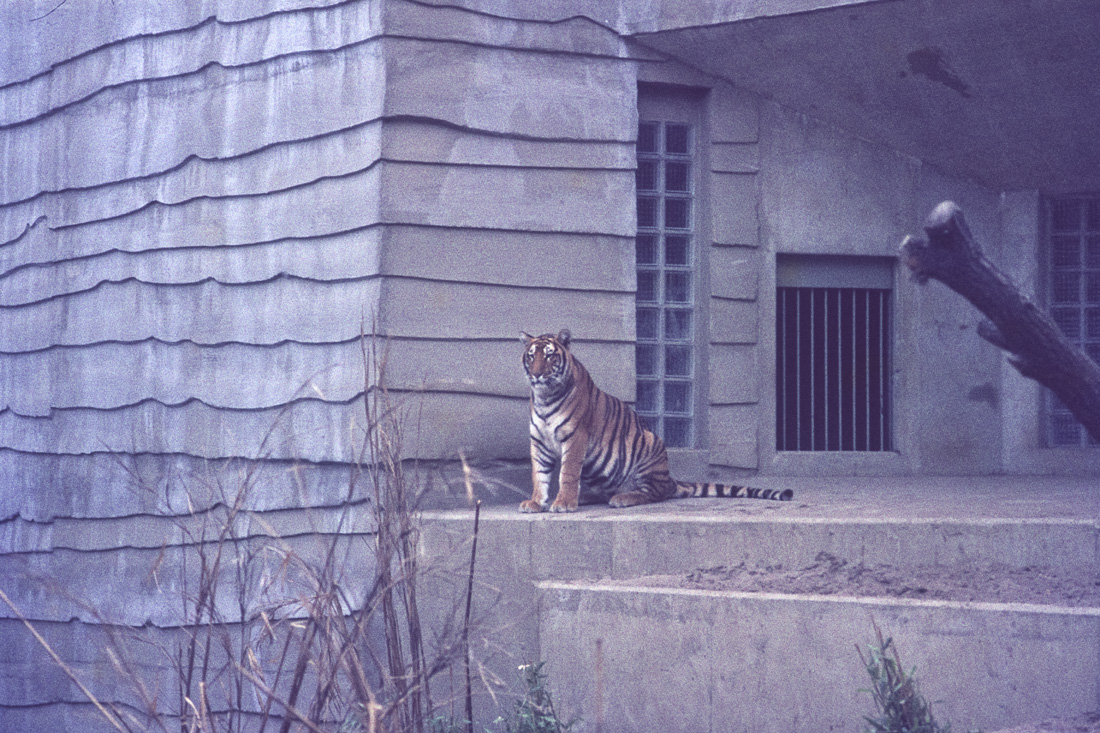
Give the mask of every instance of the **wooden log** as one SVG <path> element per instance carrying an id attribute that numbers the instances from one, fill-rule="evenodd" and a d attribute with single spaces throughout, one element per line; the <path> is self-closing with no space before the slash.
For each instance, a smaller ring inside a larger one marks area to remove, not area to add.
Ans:
<path id="1" fill-rule="evenodd" d="M 1023 375 L 1037 381 L 1055 393 L 1095 440 L 1100 440 L 1100 367 L 1066 338 L 1052 318 L 1027 299 L 992 262 L 986 258 L 972 236 L 961 210 L 954 202 L 946 201 L 936 206 L 927 218 L 924 227 L 926 238 L 908 236 L 901 245 L 901 258 L 921 285 L 932 279 L 938 280 L 965 298 L 986 316 L 987 320 L 979 324 L 978 333 L 989 342 L 1010 353 L 1009 361 Z"/>

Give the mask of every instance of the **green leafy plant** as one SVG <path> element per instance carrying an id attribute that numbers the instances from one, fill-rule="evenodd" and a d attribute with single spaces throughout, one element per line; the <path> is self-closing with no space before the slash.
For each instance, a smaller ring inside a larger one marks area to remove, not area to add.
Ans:
<path id="1" fill-rule="evenodd" d="M 515 702 L 513 713 L 514 721 L 505 721 L 501 718 L 496 719 L 498 724 L 504 722 L 507 733 L 562 733 L 571 729 L 579 721 L 575 719 L 565 723 L 561 722 L 555 710 L 548 684 L 547 674 L 544 670 L 545 662 L 522 664 L 519 668 L 525 687 L 524 696 Z"/>
<path id="2" fill-rule="evenodd" d="M 950 733 L 950 724 L 940 725 L 934 719 L 930 704 L 918 692 L 914 668 L 907 673 L 904 669 L 896 646 L 891 638 L 884 638 L 880 628 L 875 624 L 877 644 L 869 646 L 866 657 L 857 645 L 857 651 L 872 681 L 872 686 L 868 691 L 872 694 L 878 713 L 876 717 L 864 716 L 870 727 L 864 727 L 865 733 Z"/>
<path id="3" fill-rule="evenodd" d="M 441 715 L 437 715 L 428 719 L 427 723 L 429 733 L 466 733 L 469 725 L 468 721 L 456 719 L 450 716 Z"/>

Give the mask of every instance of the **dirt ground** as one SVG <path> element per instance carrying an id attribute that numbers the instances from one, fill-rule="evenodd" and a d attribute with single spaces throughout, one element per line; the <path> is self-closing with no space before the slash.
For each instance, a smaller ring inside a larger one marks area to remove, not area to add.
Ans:
<path id="1" fill-rule="evenodd" d="M 937 600 L 1043 604 L 1077 607 L 1100 606 L 1100 571 L 1060 572 L 1037 567 L 1016 568 L 994 565 L 953 568 L 937 567 L 900 569 L 889 565 L 852 564 L 822 551 L 810 565 L 795 569 L 777 567 L 721 566 L 700 568 L 675 581 L 671 577 L 657 581 L 693 589 L 828 595 L 863 596 Z"/>

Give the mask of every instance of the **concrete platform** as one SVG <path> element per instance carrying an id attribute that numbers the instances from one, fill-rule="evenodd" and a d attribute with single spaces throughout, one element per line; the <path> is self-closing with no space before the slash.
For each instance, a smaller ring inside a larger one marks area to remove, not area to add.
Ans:
<path id="1" fill-rule="evenodd" d="M 862 716 L 873 712 L 868 679 L 855 650 L 874 640 L 873 621 L 895 639 L 906 666 L 915 665 L 922 693 L 932 702 L 938 722 L 951 721 L 955 730 L 989 730 L 1028 720 L 1085 712 L 1096 707 L 1099 691 L 1100 608 L 970 603 L 808 595 L 804 596 L 543 582 L 540 588 L 540 643 L 565 715 L 577 713 L 606 731 L 668 730 L 761 733 L 810 733 L 816 731 L 859 731 Z"/>
<path id="2" fill-rule="evenodd" d="M 696 590 L 652 585 L 647 576 L 686 574 L 697 568 L 740 564 L 800 567 L 824 552 L 850 563 L 887 564 L 901 568 L 1040 567 L 1100 577 L 1100 479 L 1015 477 L 864 478 L 757 478 L 752 485 L 795 489 L 795 500 L 788 503 L 724 499 L 682 500 L 625 510 L 589 506 L 571 515 L 522 515 L 512 507 L 489 507 L 481 513 L 475 606 L 487 632 L 481 651 L 489 669 L 507 681 L 519 662 L 545 659 L 564 713 L 583 716 L 585 730 L 599 730 L 860 731 L 862 715 L 872 713 L 870 695 L 857 691 L 869 683 L 855 650 L 873 641 L 872 619 L 897 640 L 907 666 L 914 665 L 941 721 L 952 720 L 955 730 L 994 729 L 1059 714 L 1074 715 L 1100 708 L 1100 608 L 1079 605 L 926 601 L 896 598 Z M 426 512 L 424 547 L 441 571 L 430 593 L 441 609 L 453 605 L 464 585 L 472 511 Z M 493 705 L 483 698 L 481 709 L 489 716 Z"/>

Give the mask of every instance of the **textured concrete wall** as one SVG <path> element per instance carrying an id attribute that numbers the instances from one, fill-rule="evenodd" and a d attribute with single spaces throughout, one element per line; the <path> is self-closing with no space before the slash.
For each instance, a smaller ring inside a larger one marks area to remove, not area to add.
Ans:
<path id="1" fill-rule="evenodd" d="M 1034 251 L 1034 237 L 1019 227 L 1004 230 L 1001 194 L 972 181 L 948 177 L 920 161 L 856 138 L 792 111 L 770 104 L 763 106 L 761 154 L 761 204 L 767 263 L 763 268 L 769 313 L 774 306 L 773 255 L 783 253 L 852 255 L 894 257 L 905 235 L 920 232 L 925 217 L 938 202 L 949 199 L 960 203 L 976 238 L 992 261 L 1007 267 L 1017 264 L 1001 252 Z M 994 473 L 1007 469 L 1001 427 L 1003 420 L 1002 355 L 976 335 L 975 328 L 983 316 L 966 301 L 937 282 L 918 288 L 900 265 L 895 267 L 893 408 L 896 454 L 815 456 L 774 452 L 774 384 L 770 366 L 775 360 L 770 337 L 761 372 L 765 389 L 761 446 L 762 464 L 777 472 L 871 472 L 951 474 Z"/>
<path id="2" fill-rule="evenodd" d="M 1094 654 L 1079 653 L 1100 643 L 1100 618 L 1095 609 L 1064 609 L 1003 604 L 970 604 L 833 598 L 544 583 L 540 585 L 540 638 L 550 669 L 558 671 L 559 710 L 565 718 L 583 711 L 586 720 L 602 718 L 602 730 L 619 731 L 660 728 L 788 733 L 861 730 L 862 717 L 874 712 L 855 646 L 865 649 L 874 639 L 873 621 L 895 638 L 908 672 L 913 666 L 937 718 L 964 730 L 995 729 L 1021 721 L 1087 712 L 1097 699 L 1100 668 Z"/>
<path id="3" fill-rule="evenodd" d="M 135 670 L 166 710 L 177 704 L 173 651 L 194 621 L 195 568 L 224 512 L 246 485 L 242 508 L 250 514 L 223 549 L 236 560 L 255 552 L 246 605 L 253 609 L 294 588 L 272 584 L 282 562 L 271 549 L 289 548 L 308 561 L 330 540 L 345 554 L 350 590 L 373 570 L 372 533 L 360 480 L 345 524 L 336 522 L 355 471 L 327 461 L 354 459 L 362 439 L 350 426 L 363 423 L 360 329 L 378 309 L 383 238 L 380 190 L 385 76 L 378 2 L 341 2 L 314 7 L 279 1 L 250 3 L 84 4 L 7 3 L 0 11 L 0 396 L 0 576 L 3 590 L 102 701 L 144 709 L 134 687 L 113 665 L 106 648 L 113 633 L 134 656 Z M 104 723 L 5 605 L 0 611 L 0 730 L 91 730 Z M 222 619 L 240 620 L 232 562 L 216 605 Z M 225 459 L 263 456 L 282 459 L 263 466 Z M 323 462 L 293 471 L 289 458 Z"/>
<path id="4" fill-rule="evenodd" d="M 874 622 L 896 640 L 907 672 L 915 665 L 923 696 L 933 702 L 937 719 L 961 730 L 994 730 L 1046 717 L 1088 712 L 1100 701 L 1100 609 L 1073 605 L 939 601 L 894 597 L 852 597 L 822 582 L 822 595 L 813 595 L 809 579 L 800 594 L 749 593 L 680 587 L 688 575 L 701 568 L 757 568 L 794 577 L 828 558 L 859 574 L 864 567 L 975 576 L 972 588 L 996 588 L 979 580 L 984 568 L 1043 568 L 1067 578 L 1096 566 L 1098 529 L 1089 516 L 1090 498 L 1078 510 L 1052 498 L 1047 520 L 1019 507 L 1036 491 L 1034 479 L 988 479 L 960 490 L 959 479 L 870 478 L 807 486 L 787 478 L 800 500 L 776 506 L 678 502 L 628 512 L 592 507 L 577 515 L 524 515 L 504 506 L 481 511 L 473 615 L 479 620 L 474 646 L 477 661 L 515 689 L 515 665 L 544 659 L 557 708 L 563 719 L 581 715 L 584 730 L 860 731 L 863 716 L 875 712 L 857 650 L 875 641 Z M 472 521 L 470 511 L 429 512 L 424 534 L 425 552 L 456 572 L 431 588 L 442 612 L 464 597 Z M 1088 481 L 1045 481 L 1044 497 L 1091 497 Z M 479 721 L 496 715 L 492 699 L 480 684 L 476 687 Z"/>
<path id="5" fill-rule="evenodd" d="M 13 56 L 0 89 L 0 201 L 3 338 L 0 347 L 0 440 L 7 451 L 80 455 L 98 452 L 180 453 L 204 457 L 351 458 L 355 450 L 349 437 L 350 401 L 364 389 L 355 340 L 380 298 L 380 163 L 384 77 L 378 6 L 360 1 L 319 8 L 255 5 L 219 15 L 214 8 L 176 8 L 163 14 L 141 7 L 93 10 L 90 18 L 65 6 L 37 21 L 34 2 L 7 8 Z M 261 448 L 262 437 L 279 421 L 290 427 Z"/>
<path id="6" fill-rule="evenodd" d="M 0 730 L 111 730 L 86 697 L 31 635 L 17 616 L 26 617 L 87 689 L 105 705 L 118 705 L 135 715 L 140 729 L 155 727 L 143 715 L 152 708 L 169 715 L 180 706 L 179 684 L 189 666 L 181 654 L 192 637 L 213 633 L 212 671 L 226 664 L 219 635 L 227 630 L 233 640 L 246 620 L 254 648 L 265 660 L 278 659 L 280 651 L 262 640 L 260 610 L 274 617 L 276 606 L 293 615 L 301 610 L 286 606 L 288 599 L 308 596 L 312 585 L 305 567 L 320 567 L 330 546 L 336 552 L 339 581 L 351 604 L 361 603 L 374 570 L 374 528 L 370 507 L 364 498 L 365 482 L 349 468 L 291 467 L 285 464 L 256 465 L 154 456 L 43 457 L 5 454 L 6 470 L 14 477 L 5 487 L 0 534 L 0 587 L 19 611 L 4 605 L 0 615 Z M 226 625 L 212 630 L 199 622 L 209 617 L 197 610 L 203 567 L 218 560 L 212 610 Z M 211 679 L 212 709 L 225 710 L 232 696 L 232 673 Z M 239 501 L 241 513 L 230 523 L 226 511 Z M 245 713 L 259 712 L 251 697 Z"/>
<path id="7" fill-rule="evenodd" d="M 201 546 L 183 528 L 232 501 L 243 472 L 257 471 L 243 507 L 259 518 L 242 526 L 234 550 L 253 551 L 274 530 L 306 549 L 338 531 L 327 516 L 340 510 L 352 484 L 353 521 L 341 528 L 350 578 L 370 575 L 369 524 L 361 515 L 366 487 L 347 464 L 361 455 L 364 381 L 359 335 L 374 323 L 388 338 L 386 381 L 417 427 L 407 432 L 406 455 L 517 457 L 526 454 L 526 391 L 519 362 L 518 332 L 574 328 L 579 352 L 617 395 L 632 397 L 635 60 L 617 33 L 564 7 L 548 21 L 419 2 L 259 0 L 243 3 L 113 4 L 82 8 L 21 1 L 0 8 L 0 304 L 0 524 L 4 589 L 108 700 L 131 704 L 103 653 L 81 655 L 69 635 L 96 637 L 101 623 L 167 633 L 188 621 L 179 604 Z M 0 696 L 3 729 L 84 728 L 90 704 L 65 681 L 30 689 L 22 681 L 42 673 L 43 656 L 6 608 L 0 617 L 11 654 Z M 146 658 L 149 676 L 167 684 Z"/>
<path id="8" fill-rule="evenodd" d="M 527 454 L 525 421 L 528 392 L 519 362 L 518 334 L 572 329 L 578 354 L 610 391 L 631 400 L 633 340 L 633 141 L 636 130 L 634 62 L 617 34 L 581 17 L 554 23 L 518 20 L 428 4 L 402 2 L 386 4 L 387 54 L 382 209 L 387 225 L 382 258 L 384 330 L 396 340 L 389 367 L 399 378 L 424 379 L 429 388 L 447 392 L 452 423 L 424 451 L 448 458 L 461 448 L 469 455 L 521 458 Z"/>

